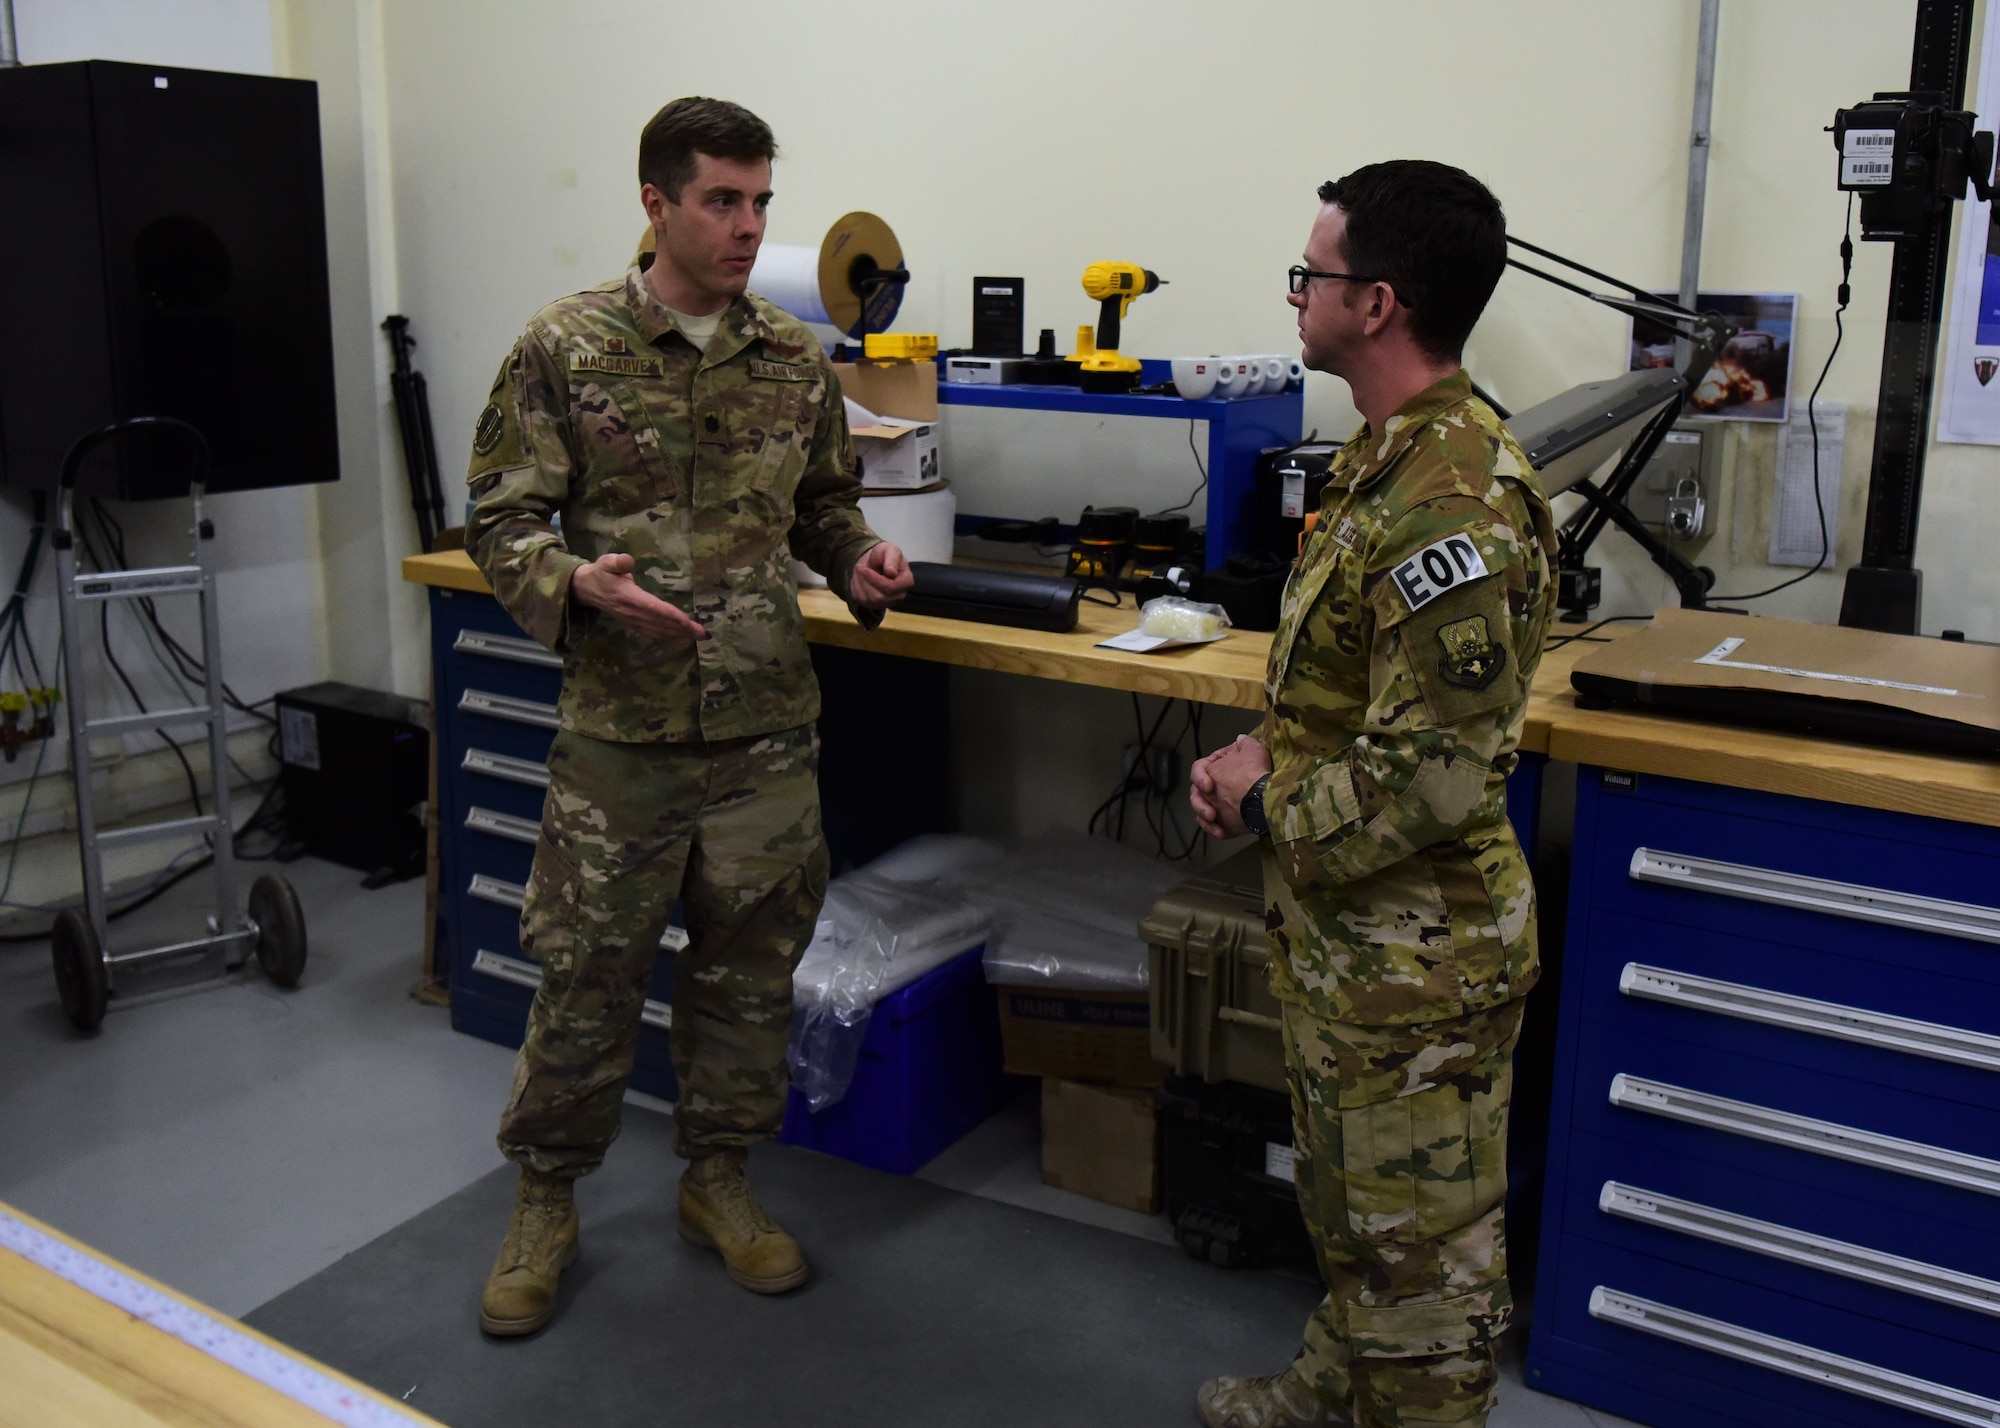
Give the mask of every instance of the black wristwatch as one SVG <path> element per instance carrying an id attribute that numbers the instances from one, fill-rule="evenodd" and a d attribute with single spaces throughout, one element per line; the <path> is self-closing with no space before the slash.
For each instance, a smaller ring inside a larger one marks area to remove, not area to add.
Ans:
<path id="1" fill-rule="evenodd" d="M 1272 775 L 1266 773 L 1249 787 L 1239 805 L 1239 814 L 1244 825 L 1249 832 L 1260 838 L 1269 837 L 1270 831 L 1264 804 L 1264 793 Z"/>

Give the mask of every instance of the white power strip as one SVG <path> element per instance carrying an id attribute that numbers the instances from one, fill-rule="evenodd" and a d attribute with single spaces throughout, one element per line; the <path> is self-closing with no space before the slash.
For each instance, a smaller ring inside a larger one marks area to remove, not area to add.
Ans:
<path id="1" fill-rule="evenodd" d="M 93 1255 L 74 1248 L 0 1209 L 0 1248 L 12 1252 L 346 1428 L 401 1428 L 434 1421 L 359 1392 L 292 1354 L 253 1337 L 228 1320 L 167 1295 Z"/>

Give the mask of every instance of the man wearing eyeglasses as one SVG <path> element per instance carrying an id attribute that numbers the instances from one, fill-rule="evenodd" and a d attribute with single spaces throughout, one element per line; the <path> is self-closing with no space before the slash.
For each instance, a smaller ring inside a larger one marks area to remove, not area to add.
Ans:
<path id="1" fill-rule="evenodd" d="M 1210 1379 L 1197 1396 L 1202 1418 L 1214 1428 L 1485 1423 L 1497 1382 L 1497 1344 L 1510 1319 L 1503 1213 L 1511 1057 L 1538 968 L 1535 895 L 1523 852 L 1506 819 L 1505 791 L 1554 598 L 1555 533 L 1546 498 L 1520 449 L 1459 365 L 1464 344 L 1505 268 L 1505 224 L 1499 202 L 1471 175 L 1435 162 L 1373 164 L 1320 187 L 1321 208 L 1290 288 L 1307 366 L 1345 379 L 1365 423 L 1341 451 L 1286 593 L 1267 673 L 1268 713 L 1258 730 L 1195 765 L 1191 803 L 1206 833 L 1264 839 L 1269 928 L 1293 1104 L 1298 1194 L 1328 1288 L 1290 1368 L 1264 1377 Z"/>

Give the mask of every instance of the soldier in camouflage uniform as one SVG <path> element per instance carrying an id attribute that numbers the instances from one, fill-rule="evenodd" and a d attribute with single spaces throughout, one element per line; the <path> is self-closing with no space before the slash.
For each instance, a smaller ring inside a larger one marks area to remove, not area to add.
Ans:
<path id="1" fill-rule="evenodd" d="M 550 783 L 522 920 L 522 948 L 544 968 L 498 1140 L 523 1173 L 514 1217 L 482 1299 L 481 1327 L 494 1334 L 530 1333 L 552 1315 L 559 1272 L 577 1255 L 573 1180 L 597 1167 L 615 1136 L 649 977 L 672 904 L 681 898 L 689 944 L 676 960 L 673 1012 L 677 1150 L 692 1162 L 679 1188 L 682 1235 L 721 1252 L 731 1277 L 755 1292 L 780 1292 L 805 1282 L 803 1253 L 758 1205 L 745 1176 L 746 1147 L 777 1130 L 783 1113 L 793 971 L 814 927 L 828 876 L 816 784 L 818 700 L 790 561 L 818 570 L 870 628 L 911 583 L 901 552 L 879 540 L 858 514 L 857 463 L 834 370 L 805 326 L 744 289 L 762 235 L 775 145 L 763 121 L 732 103 L 689 98 L 664 107 L 641 135 L 639 176 L 658 251 L 650 266 L 542 309 L 504 363 L 474 432 L 467 548 L 521 628 L 565 659 L 559 729 L 549 759 Z"/>
<path id="2" fill-rule="evenodd" d="M 1535 889 L 1506 813 L 1505 792 L 1552 606 L 1555 534 L 1546 499 L 1522 452 L 1459 366 L 1460 351 L 1505 265 L 1504 221 L 1497 201 L 1471 176 L 1439 164 L 1397 162 L 1369 166 L 1321 189 L 1322 210 L 1292 284 L 1307 364 L 1347 379 L 1366 423 L 1341 451 L 1286 594 L 1267 673 L 1268 714 L 1258 730 L 1196 766 L 1193 806 L 1208 833 L 1265 837 L 1268 918 L 1294 1111 L 1299 1196 L 1328 1290 L 1292 1367 L 1277 1375 L 1210 1380 L 1197 1397 L 1203 1420 L 1217 1428 L 1484 1423 L 1496 1389 L 1496 1345 L 1511 1316 L 1502 1215 L 1511 1057 L 1538 968 Z"/>

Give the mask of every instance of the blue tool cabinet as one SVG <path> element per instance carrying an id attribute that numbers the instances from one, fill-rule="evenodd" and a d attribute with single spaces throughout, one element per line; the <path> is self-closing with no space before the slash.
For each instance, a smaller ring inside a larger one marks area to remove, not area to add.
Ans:
<path id="1" fill-rule="evenodd" d="M 2000 829 L 1587 767 L 1580 769 L 1545 1205 L 1527 1380 L 1531 1386 L 1664 1428 L 1878 1428 L 1925 1423 L 2000 1424 Z"/>

